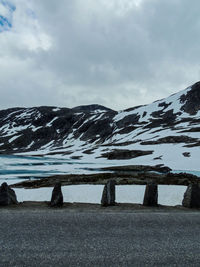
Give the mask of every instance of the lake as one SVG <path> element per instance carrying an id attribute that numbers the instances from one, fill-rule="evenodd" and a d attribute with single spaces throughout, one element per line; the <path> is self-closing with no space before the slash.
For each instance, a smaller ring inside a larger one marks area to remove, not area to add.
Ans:
<path id="1" fill-rule="evenodd" d="M 90 173 L 99 172 L 98 168 L 104 167 L 106 165 L 101 163 L 96 164 L 87 162 L 77 161 L 71 159 L 67 159 L 60 157 L 40 157 L 30 156 L 8 155 L 0 155 L 0 181 L 7 181 L 7 183 L 10 183 L 10 180 L 14 180 L 35 179 L 39 177 L 46 177 L 51 175 L 60 174 L 68 174 L 72 173 L 76 174 L 83 173 Z M 93 171 L 89 168 L 94 168 L 95 170 Z"/>
<path id="2" fill-rule="evenodd" d="M 83 162 L 80 160 L 75 161 L 75 160 L 63 158 L 64 157 L 39 157 L 33 156 L 11 155 L 0 155 L 0 180 L 3 181 L 7 180 L 9 183 L 9 180 L 37 179 L 37 177 L 46 177 L 51 175 L 60 174 L 68 174 L 72 173 L 77 174 L 85 174 L 99 172 L 101 167 L 112 166 L 112 163 L 112 161 L 104 163 L 97 163 Z M 200 176 L 200 171 L 184 170 L 173 170 L 174 173 L 185 172 L 199 176 Z"/>

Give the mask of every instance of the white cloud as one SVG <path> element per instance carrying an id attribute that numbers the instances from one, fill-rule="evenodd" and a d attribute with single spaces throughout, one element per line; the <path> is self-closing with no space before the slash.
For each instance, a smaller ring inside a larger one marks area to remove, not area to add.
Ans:
<path id="1" fill-rule="evenodd" d="M 0 15 L 4 16 L 5 17 L 9 15 L 9 11 L 1 2 L 0 5 Z"/>
<path id="2" fill-rule="evenodd" d="M 47 50 L 51 47 L 51 38 L 44 32 L 40 26 L 39 22 L 34 12 L 31 1 L 17 0 L 18 1 L 14 1 L 16 8 L 15 12 L 13 14 L 13 25 L 12 30 L 8 33 L 12 36 L 9 38 L 11 38 L 15 39 L 16 43 L 14 44 L 18 47 L 23 47 L 23 49 L 27 49 L 33 51 L 40 49 Z"/>

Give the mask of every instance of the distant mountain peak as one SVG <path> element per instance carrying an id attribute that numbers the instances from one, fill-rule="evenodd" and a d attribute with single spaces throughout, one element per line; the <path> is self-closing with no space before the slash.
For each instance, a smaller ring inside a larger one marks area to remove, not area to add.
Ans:
<path id="1" fill-rule="evenodd" d="M 4 154 L 15 153 L 20 153 L 48 155 L 60 154 L 70 159 L 77 159 L 84 160 L 88 162 L 115 162 L 122 161 L 126 164 L 140 164 L 147 165 L 164 164 L 172 168 L 179 168 L 183 165 L 184 168 L 199 168 L 200 124 L 200 81 L 184 90 L 170 96 L 147 105 L 130 108 L 119 112 L 97 104 L 80 106 L 72 108 L 46 107 L 47 106 L 28 108 L 14 108 L 0 111 L 0 153 Z"/>
<path id="2" fill-rule="evenodd" d="M 102 111 L 112 111 L 111 109 L 101 105 L 97 104 L 92 104 L 90 105 L 85 105 L 77 106 L 73 108 L 72 109 L 72 110 L 82 112 L 86 112 L 99 111 L 97 110 Z"/>

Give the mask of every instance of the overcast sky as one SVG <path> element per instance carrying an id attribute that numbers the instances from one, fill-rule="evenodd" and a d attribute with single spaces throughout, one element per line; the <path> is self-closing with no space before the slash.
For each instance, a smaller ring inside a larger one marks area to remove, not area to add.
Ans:
<path id="1" fill-rule="evenodd" d="M 46 0 L 0 0 L 0 109 L 18 106 L 30 107 L 44 105 L 71 107 L 80 105 L 97 103 L 118 110 L 154 101 L 166 97 L 187 87 L 200 79 L 200 0 L 174 0 Z"/>

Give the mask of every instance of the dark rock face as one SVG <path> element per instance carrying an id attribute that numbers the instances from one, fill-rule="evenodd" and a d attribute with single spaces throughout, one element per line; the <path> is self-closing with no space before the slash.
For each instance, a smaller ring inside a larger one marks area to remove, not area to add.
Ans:
<path id="1" fill-rule="evenodd" d="M 50 205 L 52 207 L 61 207 L 63 204 L 63 195 L 61 189 L 61 183 L 57 183 L 54 188 L 52 192 L 52 195 Z"/>
<path id="2" fill-rule="evenodd" d="M 134 165 L 118 166 L 106 167 L 102 168 L 102 170 L 118 172 L 122 173 L 125 172 L 142 172 L 140 173 L 153 172 L 151 171 L 156 172 L 163 173 L 169 173 L 172 169 L 163 165 L 164 164 L 159 164 L 154 166 L 142 165 Z"/>
<path id="3" fill-rule="evenodd" d="M 103 142 L 108 136 L 112 134 L 113 129 L 110 125 L 112 121 L 108 118 L 102 118 L 101 120 L 97 121 L 96 121 L 95 125 L 93 121 L 90 121 L 85 124 L 81 127 L 80 127 L 78 131 L 79 131 L 81 136 L 81 140 L 85 141 L 89 140 L 93 142 L 96 141 L 96 137 L 100 132 L 100 135 Z"/>
<path id="4" fill-rule="evenodd" d="M 154 152 L 152 151 L 135 150 L 124 150 L 116 149 L 112 151 L 107 153 L 103 153 L 102 156 L 103 157 L 104 157 L 110 160 L 117 159 L 122 159 L 122 160 L 134 158 L 146 155 L 152 154 Z"/>
<path id="5" fill-rule="evenodd" d="M 133 115 L 129 115 L 125 117 L 121 120 L 117 122 L 116 121 L 116 125 L 120 128 L 129 126 L 130 124 L 134 124 L 133 125 L 137 123 L 140 117 L 140 116 L 136 114 L 131 114 Z"/>
<path id="6" fill-rule="evenodd" d="M 168 103 L 162 102 L 161 104 L 160 102 L 158 106 L 160 107 L 164 107 L 164 109 L 165 109 L 172 104 L 172 102 Z"/>
<path id="7" fill-rule="evenodd" d="M 190 157 L 190 152 L 184 152 L 182 153 L 184 157 Z"/>
<path id="8" fill-rule="evenodd" d="M 187 92 L 187 94 L 186 95 L 182 95 L 180 99 L 181 103 L 185 103 L 184 104 L 181 109 L 190 114 L 191 115 L 195 115 L 200 109 L 200 82 L 198 82 L 193 85 L 191 90 Z"/>
<path id="9" fill-rule="evenodd" d="M 187 188 L 187 189 L 184 195 L 184 200 L 183 198 L 182 204 L 184 207 L 191 208 L 200 208 L 200 186 L 197 184 L 190 184 Z"/>
<path id="10" fill-rule="evenodd" d="M 81 140 L 92 143 L 92 142 L 96 141 L 96 135 L 99 134 L 99 141 L 102 142 L 113 132 L 112 118 L 118 113 L 101 105 L 89 105 L 87 106 L 82 106 L 71 109 L 66 108 L 46 107 L 45 106 L 32 108 L 15 108 L 0 111 L 0 153 L 3 149 L 7 153 L 31 151 L 39 150 L 43 146 L 53 141 L 53 147 L 63 147 L 63 142 L 66 138 L 68 136 L 73 133 L 73 138 L 78 139 L 81 135 Z M 8 130 L 5 134 L 3 128 L 6 126 Z M 11 134 L 16 131 L 12 129 L 16 129 L 17 134 Z M 13 138 L 13 141 L 9 140 Z"/>
<path id="11" fill-rule="evenodd" d="M 157 206 L 158 204 L 158 186 L 155 184 L 147 184 L 146 186 L 144 198 L 143 203 L 143 205 L 148 206 Z"/>
<path id="12" fill-rule="evenodd" d="M 162 138 L 152 141 L 149 141 L 141 142 L 141 145 L 163 144 L 167 144 L 167 143 L 169 144 L 174 143 L 172 144 L 179 143 L 193 143 L 198 141 L 198 139 L 197 138 L 193 138 L 188 136 L 181 135 L 179 136 L 169 136 Z"/>
<path id="13" fill-rule="evenodd" d="M 108 111 L 112 111 L 112 110 L 101 105 L 95 104 L 91 104 L 93 105 L 83 105 L 72 108 L 73 111 L 80 112 L 91 112 L 96 110 L 100 110 L 104 111 L 104 110 Z"/>
<path id="14" fill-rule="evenodd" d="M 7 184 L 7 183 L 4 182 L 1 186 L 0 189 L 0 206 L 6 206 L 12 204 L 16 204 L 18 203 L 16 195 L 14 190 L 10 188 Z"/>
<path id="15" fill-rule="evenodd" d="M 104 187 L 104 188 L 101 201 L 101 205 L 104 206 L 111 206 L 115 205 L 115 184 L 116 184 L 115 180 L 109 180 L 105 186 Z"/>

